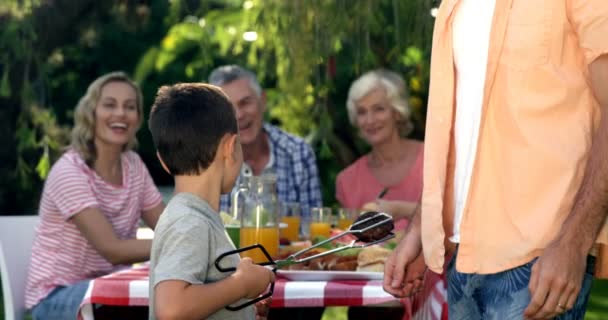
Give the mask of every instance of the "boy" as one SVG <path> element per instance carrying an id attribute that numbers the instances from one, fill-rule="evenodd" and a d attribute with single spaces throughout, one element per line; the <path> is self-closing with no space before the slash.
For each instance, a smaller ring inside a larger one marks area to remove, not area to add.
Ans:
<path id="1" fill-rule="evenodd" d="M 165 170 L 175 177 L 175 193 L 158 222 L 152 247 L 150 270 L 150 319 L 256 319 L 255 307 L 251 306 L 238 311 L 229 311 L 223 308 L 229 304 L 242 303 L 241 299 L 250 299 L 259 296 L 274 279 L 274 274 L 267 268 L 253 264 L 250 258 L 239 260 L 238 255 L 232 255 L 225 265 L 238 266 L 233 274 L 219 272 L 214 265 L 215 260 L 220 254 L 235 249 L 226 234 L 218 212 L 220 195 L 231 190 L 239 173 L 243 159 L 235 113 L 232 105 L 220 89 L 212 85 L 184 83 L 160 88 L 150 114 L 149 125 L 160 162 Z"/>

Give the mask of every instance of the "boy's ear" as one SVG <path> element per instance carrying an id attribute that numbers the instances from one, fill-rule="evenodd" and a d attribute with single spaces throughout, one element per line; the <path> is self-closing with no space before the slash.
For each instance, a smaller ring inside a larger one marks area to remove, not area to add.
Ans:
<path id="1" fill-rule="evenodd" d="M 238 139 L 238 135 L 236 134 L 229 134 L 225 137 L 224 142 L 224 146 L 223 150 L 224 152 L 224 156 L 228 158 L 233 161 L 234 161 L 236 157 L 236 153 L 235 155 Z"/>
<path id="2" fill-rule="evenodd" d="M 157 157 L 160 162 L 162 167 L 167 173 L 171 175 L 171 172 L 170 171 L 162 159 L 160 155 L 157 150 L 156 155 Z"/>

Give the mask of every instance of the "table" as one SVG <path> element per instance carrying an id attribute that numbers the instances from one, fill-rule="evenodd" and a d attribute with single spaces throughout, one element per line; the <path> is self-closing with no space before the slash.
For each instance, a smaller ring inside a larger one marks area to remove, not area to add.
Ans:
<path id="1" fill-rule="evenodd" d="M 428 272 L 425 288 L 422 293 L 428 299 L 407 299 L 399 300 L 384 292 L 380 280 L 300 281 L 291 281 L 278 276 L 275 285 L 275 289 L 272 299 L 271 308 L 293 307 L 343 306 L 365 306 L 376 305 L 393 306 L 402 304 L 414 314 L 414 318 L 427 320 L 442 319 L 447 319 L 446 290 L 440 275 Z M 85 320 L 93 320 L 93 304 L 116 306 L 148 306 L 149 286 L 148 278 L 149 270 L 147 265 L 127 269 L 98 278 L 92 280 L 82 302 L 79 317 Z"/>

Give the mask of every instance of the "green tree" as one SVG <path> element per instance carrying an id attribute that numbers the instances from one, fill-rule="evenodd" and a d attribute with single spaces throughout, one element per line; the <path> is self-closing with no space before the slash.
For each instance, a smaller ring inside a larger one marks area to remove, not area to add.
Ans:
<path id="1" fill-rule="evenodd" d="M 150 42 L 154 42 L 167 31 L 162 24 L 156 24 L 154 19 L 163 20 L 168 12 L 168 5 L 163 1 L 154 1 L 149 5 L 143 5 L 136 1 L 57 0 L 53 1 L 19 0 L 5 0 L 0 3 L 0 102 L 0 141 L 4 147 L 0 151 L 0 207 L 3 213 L 18 214 L 35 212 L 43 182 L 53 162 L 66 144 L 74 107 L 90 82 L 102 73 L 118 69 L 130 71 Z"/>
<path id="2" fill-rule="evenodd" d="M 348 122 L 344 105 L 346 93 L 352 80 L 365 71 L 379 67 L 389 68 L 401 73 L 409 83 L 416 127 L 415 137 L 422 138 L 427 84 L 429 46 L 433 20 L 428 11 L 438 3 L 431 0 L 406 1 L 394 0 L 172 0 L 151 0 L 147 1 L 123 0 L 100 1 L 84 0 L 5 0 L 0 3 L 0 107 L 0 139 L 4 147 L 0 152 L 0 207 L 6 212 L 32 211 L 36 208 L 44 177 L 66 142 L 74 107 L 92 80 L 108 71 L 123 70 L 131 73 L 142 86 L 148 106 L 158 86 L 169 83 L 205 80 L 212 68 L 220 64 L 235 63 L 247 66 L 257 72 L 267 92 L 269 103 L 268 120 L 308 139 L 317 153 L 326 203 L 333 204 L 333 185 L 337 172 L 367 150 Z M 170 177 L 163 173 L 155 158 L 148 130 L 139 131 L 140 153 L 158 184 L 170 183 Z"/>
<path id="3" fill-rule="evenodd" d="M 433 19 L 430 13 L 436 2 L 429 0 L 412 1 L 384 0 L 294 0 L 290 1 L 274 0 L 225 1 L 222 6 L 191 6 L 189 14 L 180 22 L 174 24 L 157 46 L 150 48 L 137 67 L 137 80 L 146 83 L 150 79 L 180 76 L 184 79 L 205 80 L 209 70 L 221 63 L 235 63 L 247 66 L 256 71 L 267 92 L 270 121 L 278 123 L 288 131 L 307 137 L 315 149 L 321 173 L 325 203 L 334 204 L 334 185 L 336 173 L 368 150 L 348 122 L 344 103 L 349 85 L 360 74 L 370 69 L 382 67 L 400 72 L 408 82 L 411 93 L 410 101 L 416 126 L 415 137 L 423 137 L 428 77 L 428 60 Z M 185 2 L 174 7 L 181 13 Z"/>

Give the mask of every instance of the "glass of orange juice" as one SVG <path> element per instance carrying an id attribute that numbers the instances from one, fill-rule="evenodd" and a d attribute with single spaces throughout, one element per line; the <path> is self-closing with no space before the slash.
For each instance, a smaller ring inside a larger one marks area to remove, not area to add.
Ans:
<path id="1" fill-rule="evenodd" d="M 330 236 L 332 215 L 331 208 L 327 207 L 315 207 L 311 209 L 311 219 L 309 227 L 310 239 L 314 242 L 316 237 L 320 237 L 329 238 Z"/>
<path id="2" fill-rule="evenodd" d="M 342 230 L 347 230 L 353 223 L 356 219 L 358 215 L 358 211 L 357 209 L 349 208 L 340 208 L 338 211 L 338 228 Z"/>
<path id="3" fill-rule="evenodd" d="M 299 234 L 301 217 L 301 213 L 300 204 L 296 202 L 281 202 L 279 208 L 280 208 L 279 213 L 281 217 L 281 222 L 286 224 L 288 227 L 280 229 L 280 237 L 288 240 L 292 242 L 299 240 Z"/>

